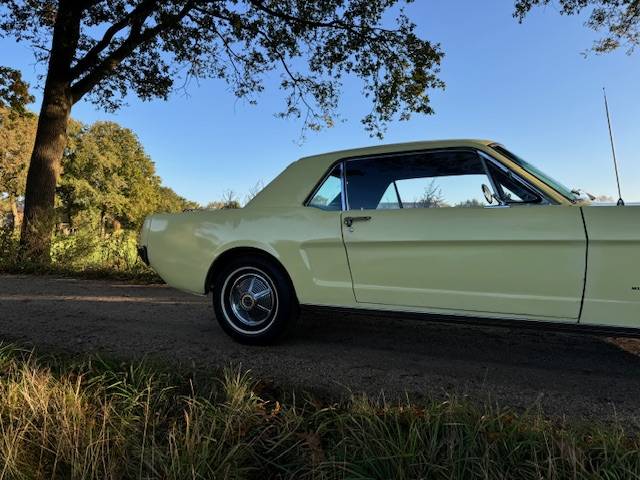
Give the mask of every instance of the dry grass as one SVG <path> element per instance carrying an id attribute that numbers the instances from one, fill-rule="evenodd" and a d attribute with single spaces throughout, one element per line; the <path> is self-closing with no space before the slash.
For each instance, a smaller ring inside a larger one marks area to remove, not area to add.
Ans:
<path id="1" fill-rule="evenodd" d="M 0 479 L 45 478 L 97 479 L 324 478 L 542 479 L 640 478 L 640 438 L 627 434 L 621 426 L 589 426 L 580 428 L 548 421 L 539 412 L 522 415 L 490 406 L 480 409 L 462 401 L 393 404 L 360 396 L 338 404 L 322 404 L 312 399 L 278 398 L 262 393 L 248 374 L 238 369 L 227 369 L 221 377 L 197 384 L 192 380 L 143 365 L 112 364 L 94 359 L 71 362 L 52 357 L 40 357 L 7 344 L 0 347 Z"/>

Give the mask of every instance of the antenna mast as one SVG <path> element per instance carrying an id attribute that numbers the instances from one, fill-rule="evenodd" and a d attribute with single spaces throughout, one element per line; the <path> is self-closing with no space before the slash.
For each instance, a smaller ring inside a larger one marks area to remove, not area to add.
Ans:
<path id="1" fill-rule="evenodd" d="M 622 198 L 621 191 L 619 175 L 614 143 L 611 124 L 606 92 L 605 88 L 603 86 L 603 92 L 607 119 L 610 139 L 611 146 L 613 159 L 616 178 L 618 192 L 619 198 L 617 204 L 619 206 L 624 206 L 625 204 Z"/>

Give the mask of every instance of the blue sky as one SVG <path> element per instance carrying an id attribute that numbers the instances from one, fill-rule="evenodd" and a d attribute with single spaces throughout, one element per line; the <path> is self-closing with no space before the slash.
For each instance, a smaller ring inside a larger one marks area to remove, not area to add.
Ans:
<path id="1" fill-rule="evenodd" d="M 406 8 L 424 38 L 440 43 L 446 54 L 440 75 L 447 84 L 446 90 L 432 95 L 435 116 L 416 116 L 408 122 L 391 123 L 383 141 L 369 137 L 358 120 L 370 109 L 360 94 L 358 81 L 347 81 L 339 112 L 346 121 L 320 133 L 308 132 L 306 142 L 299 144 L 301 121 L 277 119 L 273 114 L 282 109 L 283 95 L 275 88 L 265 91 L 256 107 L 235 99 L 222 82 L 214 81 L 191 82 L 188 97 L 178 92 L 168 101 L 141 102 L 131 97 L 129 105 L 111 116 L 84 102 L 74 106 L 73 117 L 84 122 L 111 119 L 133 130 L 140 138 L 164 182 L 185 197 L 203 203 L 219 198 L 229 188 L 242 197 L 258 181 L 268 182 L 288 164 L 301 156 L 367 145 L 442 138 L 486 138 L 495 139 L 569 186 L 617 198 L 601 89 L 607 87 L 625 200 L 640 202 L 640 125 L 640 52 L 628 57 L 623 50 L 602 56 L 582 54 L 598 35 L 582 26 L 583 18 L 559 16 L 552 6 L 534 11 L 522 26 L 512 18 L 512 0 L 418 0 Z M 16 44 L 9 38 L 0 40 L 0 64 L 22 69 L 25 78 L 34 84 L 42 67 L 35 65 L 29 46 Z"/>

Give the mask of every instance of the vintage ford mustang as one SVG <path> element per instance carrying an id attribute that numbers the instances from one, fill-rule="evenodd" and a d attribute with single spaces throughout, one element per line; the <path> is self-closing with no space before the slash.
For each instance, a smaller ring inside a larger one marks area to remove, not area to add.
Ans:
<path id="1" fill-rule="evenodd" d="M 512 322 L 538 326 L 569 326 L 586 331 L 613 329 L 624 333 L 640 327 L 640 206 L 595 206 L 503 147 L 491 141 L 457 140 L 390 145 L 337 152 L 300 159 L 289 166 L 241 210 L 189 211 L 179 214 L 155 214 L 146 219 L 140 235 L 140 255 L 170 286 L 197 294 L 212 292 L 215 316 L 224 330 L 236 340 L 246 343 L 268 343 L 279 338 L 294 325 L 300 306 L 411 313 L 443 319 L 467 319 L 471 322 Z"/>

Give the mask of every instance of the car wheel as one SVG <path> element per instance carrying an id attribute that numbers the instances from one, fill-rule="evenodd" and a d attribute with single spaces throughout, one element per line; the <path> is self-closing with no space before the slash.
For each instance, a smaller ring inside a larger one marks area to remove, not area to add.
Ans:
<path id="1" fill-rule="evenodd" d="M 247 256 L 225 264 L 215 276 L 213 286 L 213 304 L 215 316 L 224 331 L 237 341 L 247 344 L 269 344 L 277 341 L 290 331 L 298 316 L 298 303 L 289 279 L 280 267 L 262 256 Z"/>

